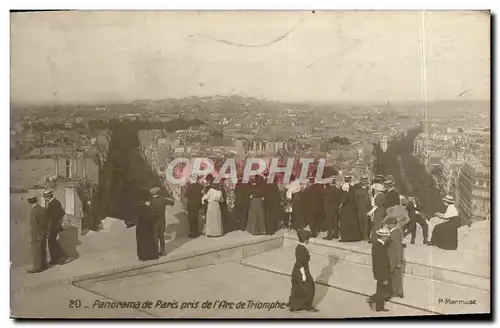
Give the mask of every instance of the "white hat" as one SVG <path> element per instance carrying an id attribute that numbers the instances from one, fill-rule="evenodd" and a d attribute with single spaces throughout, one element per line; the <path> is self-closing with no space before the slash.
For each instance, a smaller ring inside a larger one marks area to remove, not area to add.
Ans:
<path id="1" fill-rule="evenodd" d="M 385 192 L 386 190 L 385 186 L 380 183 L 376 183 L 373 185 L 373 189 L 376 191 L 381 192 Z"/>
<path id="2" fill-rule="evenodd" d="M 454 204 L 455 202 L 454 198 L 450 195 L 447 195 L 441 199 L 444 199 L 442 200 L 449 204 Z"/>
<path id="3" fill-rule="evenodd" d="M 390 236 L 390 232 L 388 228 L 387 227 L 383 227 L 383 228 L 378 229 L 376 232 L 378 236 L 384 236 L 388 237 Z"/>

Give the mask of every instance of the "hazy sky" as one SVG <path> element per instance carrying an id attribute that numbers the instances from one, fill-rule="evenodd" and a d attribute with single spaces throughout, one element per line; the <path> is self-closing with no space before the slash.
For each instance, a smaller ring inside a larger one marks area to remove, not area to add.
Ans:
<path id="1" fill-rule="evenodd" d="M 15 13 L 11 15 L 11 96 L 13 102 L 84 102 L 113 101 L 240 93 L 250 96 L 279 100 L 344 101 L 366 102 L 385 101 L 420 101 L 423 96 L 422 89 L 425 84 L 427 100 L 488 100 L 490 96 L 490 15 L 477 12 L 426 12 L 424 20 L 425 62 L 422 57 L 420 42 L 422 16 L 420 12 L 284 12 L 164 12 L 105 12 Z M 289 34 L 272 43 L 292 29 Z"/>

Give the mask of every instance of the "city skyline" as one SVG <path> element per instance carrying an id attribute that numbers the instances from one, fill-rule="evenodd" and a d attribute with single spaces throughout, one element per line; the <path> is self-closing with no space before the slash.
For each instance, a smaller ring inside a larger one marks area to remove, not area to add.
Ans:
<path id="1" fill-rule="evenodd" d="M 420 42 L 422 16 L 420 12 L 278 12 L 69 12 L 53 13 L 16 13 L 11 15 L 11 99 L 13 103 L 82 103 L 127 102 L 141 99 L 156 100 L 160 99 L 240 94 L 261 99 L 289 102 L 355 103 L 419 102 L 423 100 L 422 86 L 425 79 L 427 101 L 488 101 L 490 97 L 489 31 L 490 15 L 479 12 L 429 12 L 425 13 L 426 74 L 423 80 Z"/>

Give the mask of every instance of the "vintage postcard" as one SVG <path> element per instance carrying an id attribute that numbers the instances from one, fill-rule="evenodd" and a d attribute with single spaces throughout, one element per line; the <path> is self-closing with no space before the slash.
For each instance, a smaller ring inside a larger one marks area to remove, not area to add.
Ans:
<path id="1" fill-rule="evenodd" d="M 490 141 L 490 12 L 478 11 L 54 11 L 11 13 L 10 199 L 11 313 L 12 318 L 278 318 L 292 319 L 445 316 L 456 314 L 490 314 L 490 252 L 491 164 Z"/>

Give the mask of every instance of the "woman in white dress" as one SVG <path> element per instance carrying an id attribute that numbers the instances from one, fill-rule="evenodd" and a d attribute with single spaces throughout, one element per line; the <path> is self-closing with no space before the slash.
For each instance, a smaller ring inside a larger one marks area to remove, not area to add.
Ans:
<path id="1" fill-rule="evenodd" d="M 208 206 L 206 214 L 206 227 L 205 232 L 206 236 L 211 237 L 216 237 L 221 236 L 223 232 L 222 227 L 222 220 L 220 207 L 219 203 L 224 201 L 222 192 L 218 185 L 212 184 L 208 189 L 208 190 L 202 198 L 202 201 L 208 201 Z"/>

